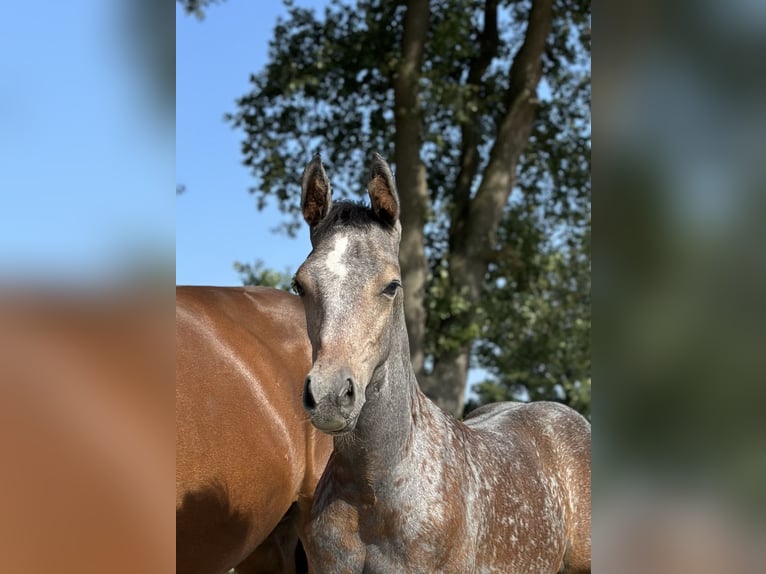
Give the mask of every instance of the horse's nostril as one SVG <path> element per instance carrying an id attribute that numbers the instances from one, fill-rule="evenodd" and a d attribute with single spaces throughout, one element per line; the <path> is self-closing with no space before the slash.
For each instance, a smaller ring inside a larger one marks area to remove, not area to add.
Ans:
<path id="1" fill-rule="evenodd" d="M 304 407 L 308 410 L 313 410 L 316 406 L 316 402 L 311 391 L 310 385 L 311 383 L 311 378 L 307 377 L 305 381 L 304 391 L 303 396 L 303 401 Z"/>
<path id="2" fill-rule="evenodd" d="M 347 378 L 345 382 L 346 383 L 338 397 L 339 401 L 339 406 L 349 407 L 353 403 L 354 397 L 354 387 L 353 382 L 351 378 Z"/>

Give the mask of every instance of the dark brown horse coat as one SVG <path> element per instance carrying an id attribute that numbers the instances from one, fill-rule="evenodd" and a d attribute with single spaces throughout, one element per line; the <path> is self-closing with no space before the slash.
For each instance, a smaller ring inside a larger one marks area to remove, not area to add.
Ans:
<path id="1" fill-rule="evenodd" d="M 301 406 L 302 381 L 310 367 L 310 346 L 306 336 L 304 310 L 297 297 L 271 288 L 178 287 L 176 294 L 176 489 L 177 573 L 220 574 L 248 559 L 238 570 L 250 572 L 293 572 L 293 555 L 302 523 L 310 508 L 315 487 L 331 451 L 331 441 L 311 426 Z"/>

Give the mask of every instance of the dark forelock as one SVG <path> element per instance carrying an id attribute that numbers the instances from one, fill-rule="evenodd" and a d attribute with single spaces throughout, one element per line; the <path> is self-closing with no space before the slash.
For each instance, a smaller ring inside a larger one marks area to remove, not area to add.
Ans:
<path id="1" fill-rule="evenodd" d="M 369 229 L 374 226 L 378 226 L 385 229 L 391 228 L 385 222 L 378 218 L 370 207 L 362 203 L 346 201 L 339 201 L 334 203 L 328 215 L 321 221 L 317 225 L 312 234 L 318 239 L 322 237 L 335 228 L 346 228 Z"/>

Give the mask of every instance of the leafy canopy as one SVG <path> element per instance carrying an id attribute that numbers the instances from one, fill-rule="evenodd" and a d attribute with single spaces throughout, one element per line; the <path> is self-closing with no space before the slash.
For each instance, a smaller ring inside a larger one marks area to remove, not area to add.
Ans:
<path id="1" fill-rule="evenodd" d="M 461 125 L 470 117 L 477 128 L 480 167 L 485 164 L 506 103 L 509 62 L 523 40 L 530 2 L 499 2 L 496 55 L 478 82 L 467 82 L 471 63 L 480 56 L 484 3 L 477 0 L 445 0 L 431 3 L 431 20 L 420 86 L 421 158 L 426 166 L 430 204 L 425 231 L 429 273 L 426 301 L 428 313 L 426 351 L 431 360 L 442 352 L 474 341 L 473 365 L 486 368 L 493 378 L 477 387 L 480 402 L 510 398 L 546 398 L 564 401 L 587 413 L 590 395 L 590 3 L 583 0 L 557 0 L 554 4 L 554 22 L 543 60 L 543 79 L 538 93 L 540 101 L 532 133 L 518 167 L 516 186 L 503 212 L 496 249 L 485 278 L 484 297 L 475 307 L 449 288 L 450 231 L 458 222 L 452 209 L 461 150 Z M 299 179 L 306 162 L 315 152 L 321 152 L 337 196 L 362 197 L 369 154 L 374 149 L 390 159 L 394 156 L 393 79 L 400 61 L 405 3 L 380 0 L 330 1 L 322 16 L 287 2 L 288 17 L 277 21 L 266 67 L 250 77 L 251 90 L 237 101 L 237 109 L 225 118 L 245 134 L 241 146 L 243 161 L 256 180 L 251 191 L 260 209 L 271 200 L 287 215 L 283 229 L 291 234 L 301 224 L 298 212 Z M 470 321 L 451 321 L 451 317 L 470 316 Z M 479 178 L 472 182 L 472 194 L 479 186 Z"/>

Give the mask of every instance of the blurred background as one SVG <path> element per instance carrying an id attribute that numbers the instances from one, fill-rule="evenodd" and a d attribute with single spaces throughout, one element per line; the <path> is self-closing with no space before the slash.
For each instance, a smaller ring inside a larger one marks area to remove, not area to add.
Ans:
<path id="1" fill-rule="evenodd" d="M 338 196 L 354 197 L 362 190 L 369 150 L 378 148 L 410 182 L 419 182 L 423 249 L 409 271 L 416 286 L 409 332 L 421 332 L 423 380 L 457 364 L 460 375 L 441 399 L 457 412 L 474 383 L 477 400 L 551 398 L 584 408 L 594 422 L 594 563 L 597 571 L 758 572 L 764 558 L 764 480 L 766 476 L 764 362 L 764 125 L 766 9 L 756 1 L 599 3 L 595 114 L 596 140 L 595 331 L 590 335 L 590 3 L 560 0 L 543 50 L 533 117 L 514 164 L 514 189 L 500 205 L 492 245 L 501 247 L 477 276 L 459 247 L 471 233 L 460 226 L 477 197 L 508 99 L 512 62 L 522 45 L 531 3 L 432 2 L 433 23 L 420 71 L 418 154 L 397 152 L 397 119 L 391 110 L 404 4 L 371 2 L 350 13 L 340 2 L 176 2 L 175 29 L 169 7 L 146 1 L 103 3 L 81 0 L 65 4 L 11 4 L 0 22 L 0 198 L 0 453 L 7 462 L 0 476 L 0 572 L 170 571 L 173 567 L 172 476 L 173 232 L 176 236 L 178 283 L 236 284 L 241 281 L 283 285 L 307 251 L 307 239 L 294 219 L 298 178 L 313 151 L 321 150 Z M 472 62 L 481 60 L 486 5 L 500 12 L 495 63 L 475 72 L 488 83 L 469 83 Z M 467 125 L 476 125 L 478 161 L 460 202 L 449 200 L 459 181 Z M 216 251 L 220 236 L 230 237 L 237 249 Z M 590 405 L 590 376 L 597 381 L 596 402 Z M 467 373 L 476 367 L 483 374 L 468 385 Z M 326 37 L 327 10 L 336 16 Z M 200 85 L 216 98 L 206 105 Z"/>
<path id="2" fill-rule="evenodd" d="M 173 293 L 175 213 L 175 79 L 175 39 L 172 6 L 146 0 L 106 2 L 75 0 L 71 2 L 14 3 L 5 5 L 0 27 L 0 259 L 0 572 L 169 572 L 174 568 L 174 523 L 170 505 L 174 492 L 173 360 L 174 352 Z"/>
<path id="3" fill-rule="evenodd" d="M 766 41 L 766 10 L 762 3 L 744 1 L 728 3 L 674 1 L 619 5 L 603 3 L 598 34 L 603 44 L 594 74 L 596 143 L 594 180 L 597 219 L 594 236 L 594 380 L 598 382 L 594 409 L 594 534 L 597 562 L 603 571 L 744 572 L 759 570 L 764 559 L 764 486 L 766 478 L 764 356 L 764 192 L 766 188 L 764 161 L 764 61 L 760 57 Z"/>

